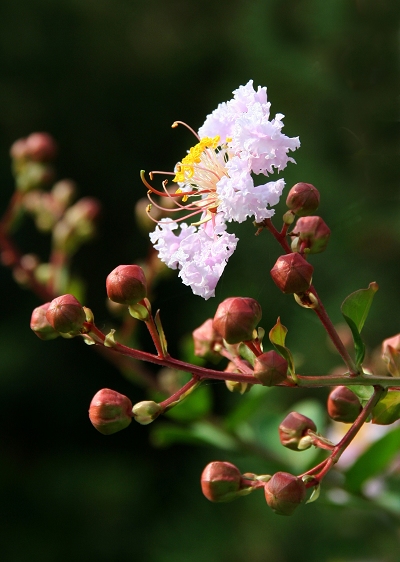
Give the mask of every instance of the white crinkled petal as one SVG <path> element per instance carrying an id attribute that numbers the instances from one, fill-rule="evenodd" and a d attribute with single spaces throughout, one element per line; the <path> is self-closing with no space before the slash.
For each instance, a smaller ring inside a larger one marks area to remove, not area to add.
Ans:
<path id="1" fill-rule="evenodd" d="M 238 240 L 234 235 L 226 232 L 226 226 L 222 221 L 222 216 L 217 216 L 215 229 L 210 221 L 197 229 L 184 223 L 180 225 L 182 229 L 178 236 L 172 231 L 179 227 L 176 223 L 164 220 L 160 222 L 155 232 L 150 235 L 151 240 L 158 251 L 160 259 L 171 268 L 180 270 L 179 275 L 182 279 L 183 283 L 191 287 L 194 294 L 199 295 L 206 299 L 214 296 L 215 288 L 229 258 L 235 250 Z"/>
<path id="2" fill-rule="evenodd" d="M 238 157 L 235 157 L 227 163 L 229 177 L 225 177 L 220 180 L 217 185 L 217 191 L 220 202 L 219 209 L 223 213 L 225 220 L 230 221 L 242 222 L 249 217 L 254 217 L 257 222 L 273 216 L 275 210 L 268 208 L 277 204 L 285 184 L 283 179 L 272 181 L 262 185 L 255 186 L 250 172 L 248 168 L 248 162 Z"/>
<path id="3" fill-rule="evenodd" d="M 171 269 L 179 268 L 180 256 L 180 245 L 182 241 L 196 231 L 195 227 L 182 222 L 180 225 L 181 230 L 179 234 L 172 232 L 178 228 L 178 224 L 168 219 L 162 219 L 158 224 L 154 232 L 150 233 L 149 237 L 154 247 L 158 252 L 159 259 Z"/>
<path id="4" fill-rule="evenodd" d="M 262 173 L 266 175 L 273 173 L 274 168 L 279 171 L 285 168 L 288 162 L 294 160 L 288 156 L 288 152 L 295 150 L 301 145 L 298 137 L 290 138 L 285 135 L 281 132 L 283 127 L 282 119 L 284 116 L 280 113 L 271 121 L 268 120 L 268 116 L 265 115 L 261 104 L 255 103 L 249 108 L 248 112 L 243 114 L 236 119 L 233 131 L 232 148 L 235 153 L 240 153 L 243 159 L 246 155 L 250 162 L 250 167 L 253 172 L 257 174 Z"/>
<path id="5" fill-rule="evenodd" d="M 200 138 L 208 136 L 212 137 L 219 135 L 223 141 L 233 136 L 233 128 L 238 117 L 247 112 L 256 103 L 262 107 L 263 113 L 268 119 L 270 107 L 270 103 L 267 100 L 267 94 L 266 89 L 259 86 L 257 91 L 254 90 L 253 83 L 251 79 L 245 86 L 241 86 L 237 89 L 233 91 L 234 96 L 230 101 L 219 104 L 216 110 L 208 115 L 203 125 L 198 131 Z"/>

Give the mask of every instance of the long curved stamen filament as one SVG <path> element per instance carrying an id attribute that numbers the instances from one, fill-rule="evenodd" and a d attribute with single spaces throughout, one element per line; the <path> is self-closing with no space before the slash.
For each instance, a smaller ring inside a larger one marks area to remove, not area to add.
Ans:
<path id="1" fill-rule="evenodd" d="M 161 210 L 169 213 L 185 211 L 186 210 L 196 210 L 199 208 L 199 204 L 193 203 L 187 205 L 183 205 L 178 202 L 174 200 L 174 204 L 179 208 L 172 209 L 167 207 L 164 207 L 156 203 L 152 198 L 150 194 L 152 192 L 147 192 L 147 196 L 152 205 Z"/>
<path id="2" fill-rule="evenodd" d="M 200 141 L 200 138 L 198 134 L 188 125 L 184 122 L 180 121 L 176 121 L 170 126 L 173 128 L 175 128 L 180 124 L 184 126 L 190 131 L 191 131 L 196 138 Z"/>

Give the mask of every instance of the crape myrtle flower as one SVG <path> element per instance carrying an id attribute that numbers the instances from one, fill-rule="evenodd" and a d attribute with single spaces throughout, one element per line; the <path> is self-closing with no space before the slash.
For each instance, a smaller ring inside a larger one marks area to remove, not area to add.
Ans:
<path id="1" fill-rule="evenodd" d="M 177 219 L 163 218 L 157 222 L 157 226 L 150 238 L 161 259 L 168 267 L 179 270 L 179 275 L 184 283 L 192 288 L 193 293 L 207 299 L 214 295 L 215 288 L 229 258 L 235 250 L 238 240 L 234 235 L 227 232 L 227 223 L 234 221 L 240 223 L 253 216 L 257 223 L 273 216 L 275 210 L 270 207 L 277 205 L 285 185 L 284 179 L 279 179 L 255 186 L 253 175 L 262 174 L 267 177 L 275 171 L 281 172 L 289 162 L 295 161 L 287 154 L 301 146 L 298 137 L 290 138 L 282 133 L 282 113 L 270 120 L 270 105 L 265 87 L 254 91 L 252 79 L 245 86 L 241 86 L 233 92 L 234 96 L 230 101 L 222 103 L 209 115 L 197 134 L 189 127 L 199 141 L 175 167 L 172 181 L 179 185 L 174 194 L 168 189 L 166 180 L 162 183 L 163 191 L 156 190 L 141 176 L 149 191 L 148 196 L 152 205 L 170 213 L 183 211 L 186 216 Z M 159 206 L 153 199 L 153 194 L 171 198 L 175 204 L 174 209 Z M 183 222 L 192 217 L 198 217 L 190 224 Z M 151 172 L 150 179 L 157 172 Z M 174 127 L 182 122 L 174 122 Z"/>

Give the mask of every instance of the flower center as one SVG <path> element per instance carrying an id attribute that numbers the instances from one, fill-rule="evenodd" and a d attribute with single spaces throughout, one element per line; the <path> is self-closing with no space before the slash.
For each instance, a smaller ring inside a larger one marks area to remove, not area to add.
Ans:
<path id="1" fill-rule="evenodd" d="M 181 211 L 189 212 L 185 217 L 177 219 L 173 222 L 178 222 L 198 214 L 203 214 L 201 220 L 193 224 L 198 225 L 210 220 L 216 212 L 220 203 L 216 191 L 216 186 L 223 176 L 227 176 L 226 164 L 231 156 L 227 143 L 229 139 L 224 143 L 220 143 L 220 136 L 202 138 L 189 150 L 188 154 L 175 166 L 173 182 L 178 184 L 179 188 L 172 194 L 167 189 L 167 179 L 163 183 L 163 192 L 154 189 L 144 178 L 142 173 L 142 180 L 149 189 L 148 196 L 151 203 L 148 209 L 148 213 L 153 205 L 163 211 L 170 213 Z M 169 197 L 173 203 L 174 208 L 166 208 L 156 204 L 152 197 L 153 193 L 165 197 Z M 176 200 L 182 197 L 182 203 L 186 203 L 190 197 L 197 197 L 188 204 L 183 205 Z M 154 174 L 163 172 L 150 172 L 151 180 Z"/>

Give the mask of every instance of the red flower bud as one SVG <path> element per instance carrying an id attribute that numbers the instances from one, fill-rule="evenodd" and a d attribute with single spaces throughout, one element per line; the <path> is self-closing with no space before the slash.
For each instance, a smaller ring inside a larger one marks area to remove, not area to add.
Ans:
<path id="1" fill-rule="evenodd" d="M 214 328 L 212 319 L 208 319 L 203 324 L 193 331 L 194 351 L 195 355 L 211 361 L 216 362 L 221 359 L 221 355 L 214 350 L 215 345 L 222 344 L 222 338 L 218 332 Z"/>
<path id="2" fill-rule="evenodd" d="M 27 152 L 26 139 L 22 138 L 17 140 L 11 145 L 10 151 L 10 155 L 13 159 L 18 160 L 19 160 L 23 159 L 27 157 Z"/>
<path id="3" fill-rule="evenodd" d="M 49 302 L 34 309 L 31 316 L 30 327 L 39 338 L 43 340 L 51 340 L 59 337 L 59 332 L 56 331 L 48 321 L 46 317 L 47 310 L 49 309 L 51 303 Z"/>
<path id="4" fill-rule="evenodd" d="M 311 443 L 305 445 L 305 441 L 301 442 L 306 433 L 309 429 L 315 432 L 317 429 L 313 421 L 309 418 L 297 412 L 291 412 L 281 423 L 279 427 L 279 435 L 282 445 L 290 449 L 297 451 L 303 450 L 310 447 Z"/>
<path id="5" fill-rule="evenodd" d="M 277 286 L 283 293 L 287 294 L 302 293 L 308 290 L 312 282 L 313 266 L 306 261 L 299 253 L 296 252 L 280 256 L 270 272 L 273 280 Z"/>
<path id="6" fill-rule="evenodd" d="M 318 190 L 311 184 L 301 182 L 296 184 L 291 188 L 287 197 L 286 204 L 296 215 L 300 217 L 310 215 L 317 210 L 320 200 L 320 195 Z"/>
<path id="7" fill-rule="evenodd" d="M 339 422 L 348 423 L 353 423 L 362 410 L 362 406 L 357 396 L 348 388 L 344 386 L 337 386 L 330 394 L 328 398 L 327 407 L 329 416 L 334 420 Z"/>
<path id="8" fill-rule="evenodd" d="M 388 371 L 395 377 L 400 377 L 400 334 L 397 335 L 392 337 L 384 340 L 382 344 L 382 360 L 386 363 Z"/>
<path id="9" fill-rule="evenodd" d="M 54 159 L 57 153 L 57 145 L 55 141 L 52 136 L 47 133 L 43 132 L 39 132 L 37 133 L 33 133 L 27 137 L 26 142 L 26 155 L 31 159 L 35 161 L 42 162 L 46 162 L 50 161 Z"/>
<path id="10" fill-rule="evenodd" d="M 225 300 L 219 305 L 213 320 L 213 327 L 225 340 L 229 344 L 235 344 L 244 341 L 248 341 L 253 339 L 253 331 L 261 319 L 262 315 L 261 307 L 258 302 L 251 298 L 233 297 Z"/>
<path id="11" fill-rule="evenodd" d="M 56 331 L 62 333 L 79 332 L 86 320 L 86 316 L 83 307 L 75 297 L 69 293 L 56 298 L 51 302 L 46 314 L 47 320 Z"/>
<path id="12" fill-rule="evenodd" d="M 309 253 L 319 253 L 325 250 L 330 236 L 330 230 L 321 217 L 315 216 L 309 216 L 298 219 L 294 231 L 299 238 L 300 242 L 306 242 Z"/>
<path id="13" fill-rule="evenodd" d="M 282 382 L 286 379 L 287 375 L 288 364 L 286 360 L 280 355 L 276 351 L 272 350 L 262 354 L 255 359 L 254 366 L 254 376 L 265 386 L 274 386 Z"/>
<path id="14" fill-rule="evenodd" d="M 241 483 L 241 474 L 237 467 L 228 462 L 215 461 L 206 466 L 201 476 L 201 486 L 203 494 L 209 501 L 216 502 L 222 502 L 229 501 L 235 498 L 237 493 L 240 489 Z"/>
<path id="15" fill-rule="evenodd" d="M 277 514 L 286 515 L 291 515 L 294 511 L 304 500 L 306 496 L 306 488 L 303 480 L 289 473 L 279 472 L 272 476 L 272 478 L 265 484 L 265 495 L 267 503 Z"/>
<path id="16" fill-rule="evenodd" d="M 147 293 L 147 283 L 145 275 L 141 267 L 134 265 L 121 265 L 116 268 L 107 276 L 106 283 L 106 287 L 108 298 L 114 302 L 126 305 L 133 305 L 144 299 Z"/>
<path id="17" fill-rule="evenodd" d="M 132 404 L 129 398 L 111 389 L 101 389 L 92 399 L 89 410 L 89 418 L 94 427 L 101 433 L 105 435 L 110 435 L 124 429 L 131 423 L 132 417 Z"/>

